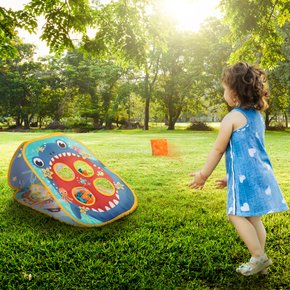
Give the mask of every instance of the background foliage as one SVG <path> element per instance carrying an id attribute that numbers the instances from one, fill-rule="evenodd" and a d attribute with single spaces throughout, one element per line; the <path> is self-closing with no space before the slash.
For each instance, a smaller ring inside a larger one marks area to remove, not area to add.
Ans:
<path id="1" fill-rule="evenodd" d="M 289 1 L 285 0 L 254 1 L 224 0 L 220 2 L 223 17 L 206 19 L 198 32 L 182 31 L 177 30 L 174 22 L 160 14 L 158 3 L 152 0 L 135 1 L 123 0 L 113 1 L 103 5 L 101 1 L 73 0 L 51 0 L 47 1 L 31 0 L 21 11 L 14 11 L 0 7 L 1 27 L 0 54 L 3 58 L 0 62 L 0 111 L 3 126 L 23 126 L 28 129 L 32 124 L 42 126 L 52 122 L 52 126 L 80 127 L 84 130 L 106 128 L 121 126 L 129 128 L 141 125 L 145 130 L 149 129 L 149 121 L 162 121 L 168 123 L 168 129 L 174 129 L 177 121 L 189 121 L 202 115 L 208 116 L 208 120 L 221 118 L 225 113 L 227 108 L 222 103 L 222 91 L 220 85 L 220 76 L 222 69 L 226 64 L 238 61 L 247 61 L 260 64 L 268 73 L 272 93 L 270 101 L 271 107 L 266 113 L 266 125 L 288 127 L 288 120 L 290 71 L 289 64 Z M 17 36 L 17 28 L 23 28 L 33 32 L 37 26 L 37 17 L 43 15 L 46 20 L 41 38 L 46 41 L 55 55 L 36 60 L 33 56 L 34 48 L 28 44 L 23 44 Z M 89 29 L 94 29 L 94 36 L 89 36 Z"/>

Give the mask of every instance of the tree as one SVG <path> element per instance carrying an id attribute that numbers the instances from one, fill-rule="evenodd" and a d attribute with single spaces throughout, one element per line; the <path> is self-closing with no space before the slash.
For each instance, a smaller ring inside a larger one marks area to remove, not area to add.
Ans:
<path id="1" fill-rule="evenodd" d="M 20 11 L 7 10 L 1 6 L 0 8 L 1 26 L 0 32 L 5 40 L 5 42 L 1 41 L 1 48 L 0 52 L 2 52 L 3 47 L 7 46 L 10 48 L 9 55 L 11 58 L 16 53 L 13 42 L 15 35 L 15 31 L 19 28 L 23 28 L 30 32 L 34 32 L 37 27 L 37 17 L 42 15 L 46 20 L 46 22 L 42 28 L 43 33 L 42 34 L 41 39 L 46 41 L 52 50 L 60 52 L 67 48 L 73 48 L 73 42 L 71 38 L 71 32 L 81 33 L 85 34 L 87 25 L 93 22 L 92 11 L 87 0 L 68 1 L 56 0 L 41 1 L 37 0 L 32 0 Z M 1 53 L 2 58 L 5 54 Z"/>
<path id="2" fill-rule="evenodd" d="M 97 91 L 97 87 L 100 82 L 101 72 L 98 64 L 98 60 L 92 59 L 89 57 L 85 59 L 83 53 L 79 52 L 75 50 L 75 51 L 68 52 L 63 60 L 63 66 L 64 74 L 66 78 L 68 85 L 77 89 L 78 93 L 76 108 L 79 108 L 80 116 L 87 118 L 91 118 L 93 121 L 93 127 L 98 129 L 101 125 L 100 116 L 100 109 L 101 107 L 99 95 Z"/>
<path id="3" fill-rule="evenodd" d="M 49 56 L 42 59 L 42 69 L 39 73 L 38 80 L 41 84 L 41 90 L 39 96 L 40 101 L 36 112 L 38 116 L 38 121 L 41 125 L 42 120 L 47 117 L 52 121 L 51 127 L 56 128 L 63 127 L 63 124 L 61 124 L 61 119 L 69 113 L 69 108 L 74 96 L 77 92 L 75 88 L 71 86 L 66 75 L 66 70 L 63 58 L 55 56 Z"/>
<path id="4" fill-rule="evenodd" d="M 14 29 L 13 17 L 10 15 L 11 11 L 7 11 L 4 7 L 0 7 L 0 56 L 4 59 L 12 57 L 16 55 L 17 55 L 17 50 L 13 41 L 16 35 L 16 33 Z"/>
<path id="5" fill-rule="evenodd" d="M 266 127 L 269 128 L 271 120 L 278 114 L 282 114 L 287 122 L 287 115 L 289 104 L 289 84 L 290 80 L 289 75 L 289 57 L 290 53 L 289 46 L 289 34 L 290 4 L 288 0 L 271 0 L 262 2 L 257 0 L 250 1 L 230 0 L 222 0 L 221 5 L 225 13 L 225 20 L 229 25 L 231 32 L 229 39 L 233 46 L 233 52 L 229 61 L 232 63 L 242 60 L 259 64 L 268 72 L 271 91 L 270 102 L 270 108 L 266 112 Z"/>
<path id="6" fill-rule="evenodd" d="M 161 99 L 166 110 L 166 115 L 168 119 L 168 130 L 174 130 L 175 124 L 181 113 L 187 106 L 190 99 L 194 99 L 197 101 L 195 89 L 198 85 L 204 58 L 206 53 L 201 49 L 202 45 L 199 41 L 197 34 L 193 33 L 179 32 L 175 31 L 168 40 L 168 50 L 162 54 L 160 68 L 161 74 L 158 85 L 159 89 L 156 93 Z"/>
<path id="7" fill-rule="evenodd" d="M 84 42 L 82 47 L 85 51 L 98 56 L 103 55 L 106 57 L 114 55 L 122 65 L 124 65 L 124 61 L 131 62 L 140 66 L 143 62 L 146 55 L 146 49 L 147 45 L 146 38 L 148 30 L 147 25 L 150 17 L 146 11 L 146 6 L 152 1 L 148 0 L 120 0 L 116 1 L 112 1 L 106 5 L 100 4 L 93 6 L 93 17 L 94 21 L 91 26 L 96 29 L 96 34 L 92 39 L 85 35 L 82 40 Z"/>
<path id="8" fill-rule="evenodd" d="M 281 48 L 283 43 L 288 40 L 284 36 L 281 30 L 290 20 L 290 3 L 286 0 L 271 0 L 262 2 L 258 0 L 247 1 L 235 0 L 221 0 L 221 6 L 225 13 L 225 20 L 229 25 L 231 32 L 230 41 L 233 45 L 234 51 L 231 56 L 230 62 L 235 62 L 241 59 L 254 63 L 260 63 L 264 68 L 269 69 L 274 68 L 279 61 L 284 61 L 286 57 Z"/>
<path id="9" fill-rule="evenodd" d="M 160 73 L 161 55 L 168 49 L 168 45 L 167 41 L 170 36 L 172 30 L 175 30 L 175 24 L 169 19 L 163 16 L 160 12 L 160 8 L 157 3 L 152 4 L 152 13 L 148 19 L 146 23 L 147 26 L 146 31 L 147 32 L 146 37 L 147 43 L 145 52 L 145 56 L 140 66 L 141 76 L 141 82 L 138 83 L 142 85 L 141 86 L 140 94 L 143 98 L 145 103 L 144 112 L 144 130 L 149 130 L 150 110 L 150 105 L 151 101 L 154 96 L 154 92 Z"/>
<path id="10" fill-rule="evenodd" d="M 2 116 L 12 116 L 15 120 L 16 126 L 20 126 L 24 123 L 24 128 L 29 128 L 31 120 L 32 120 L 39 104 L 39 94 L 41 87 L 38 81 L 38 74 L 41 68 L 40 63 L 33 62 L 32 56 L 33 57 L 35 46 L 28 44 L 19 43 L 15 47 L 18 51 L 18 57 L 14 59 L 9 59 L 1 62 L 0 67 L 1 74 L 0 81 L 0 99 L 2 111 Z"/>
<path id="11" fill-rule="evenodd" d="M 142 75 L 144 75 L 143 79 L 141 83 L 142 85 L 142 89 L 140 93 L 143 97 L 145 99 L 144 116 L 144 130 L 149 130 L 150 107 L 151 98 L 152 98 L 159 71 L 160 62 L 161 54 L 161 50 L 157 48 L 152 47 L 152 50 L 148 53 L 148 57 L 146 61 L 144 62 L 143 67 Z"/>
<path id="12" fill-rule="evenodd" d="M 133 60 L 138 64 L 143 58 L 146 45 L 145 36 L 145 24 L 147 20 L 146 5 L 151 1 L 147 0 L 140 1 L 134 0 L 124 0 L 112 1 L 105 5 L 100 3 L 100 1 L 78 0 L 49 0 L 45 1 L 35 0 L 30 0 L 21 11 L 13 11 L 0 7 L 0 34 L 1 38 L 0 45 L 0 56 L 3 57 L 11 56 L 16 53 L 13 42 L 17 28 L 23 28 L 33 33 L 37 27 L 37 16 L 44 16 L 46 21 L 42 28 L 41 40 L 46 41 L 51 50 L 59 53 L 67 49 L 71 50 L 77 47 L 81 46 L 84 51 L 97 56 L 106 55 L 114 55 L 123 60 Z M 95 28 L 95 37 L 89 37 L 88 28 Z"/>
<path id="13" fill-rule="evenodd" d="M 273 118 L 278 115 L 282 113 L 285 121 L 285 127 L 288 128 L 288 117 L 290 102 L 290 98 L 289 94 L 290 88 L 290 45 L 289 41 L 282 43 L 281 49 L 283 53 L 286 57 L 286 60 L 278 62 L 277 65 L 274 69 L 268 71 L 268 76 L 270 88 L 270 106 L 266 113 L 266 128 L 270 128 L 270 123 Z M 281 30 L 284 39 L 289 39 L 290 35 L 290 25 L 288 21 Z"/>
<path id="14" fill-rule="evenodd" d="M 288 117 L 290 102 L 290 98 L 289 94 L 290 88 L 290 67 L 289 63 L 282 62 L 284 63 L 279 63 L 277 67 L 269 72 L 268 75 L 270 87 L 270 91 L 269 108 L 266 112 L 266 128 L 269 129 L 271 121 L 276 117 L 282 114 L 285 122 L 284 125 L 288 129 Z"/>
<path id="15" fill-rule="evenodd" d="M 223 68 L 227 65 L 227 62 L 232 51 L 231 45 L 225 39 L 229 32 L 229 28 L 219 19 L 212 17 L 205 20 L 201 26 L 200 30 L 197 34 L 194 46 L 194 50 L 198 60 L 199 60 L 195 65 L 195 84 L 190 95 L 189 105 L 187 111 L 187 112 L 191 112 L 191 115 L 201 114 L 206 115 L 210 114 L 219 116 L 224 115 L 225 112 L 224 101 L 222 97 L 223 91 L 221 84 L 221 76 Z"/>
<path id="16" fill-rule="evenodd" d="M 105 127 L 111 127 L 112 120 L 111 113 L 111 107 L 117 97 L 117 91 L 118 83 L 125 71 L 112 60 L 99 60 L 95 59 L 90 56 L 85 57 L 82 52 L 76 51 L 68 52 L 64 60 L 65 63 L 64 68 L 64 74 L 70 87 L 76 88 L 80 97 L 79 102 L 76 106 L 79 110 L 82 117 L 92 118 L 94 129 L 102 128 L 104 122 L 106 123 Z"/>

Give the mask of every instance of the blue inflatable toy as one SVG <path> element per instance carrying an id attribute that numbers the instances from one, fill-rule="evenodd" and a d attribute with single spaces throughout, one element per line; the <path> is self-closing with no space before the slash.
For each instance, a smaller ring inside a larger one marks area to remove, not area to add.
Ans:
<path id="1" fill-rule="evenodd" d="M 11 161 L 8 174 L 9 184 L 12 188 L 16 189 L 15 198 L 18 202 L 66 223 L 77 226 L 90 227 L 101 226 L 114 221 L 133 212 L 137 206 L 136 196 L 126 183 L 117 175 L 110 170 L 93 155 L 85 146 L 74 140 L 61 134 L 54 134 L 27 141 L 21 144 L 16 151 Z"/>

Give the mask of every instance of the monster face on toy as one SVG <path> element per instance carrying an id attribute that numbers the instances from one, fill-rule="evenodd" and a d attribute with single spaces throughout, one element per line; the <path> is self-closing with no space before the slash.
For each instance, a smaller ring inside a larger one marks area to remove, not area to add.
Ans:
<path id="1" fill-rule="evenodd" d="M 25 159 L 29 162 L 30 166 L 39 178 L 41 182 L 45 183 L 52 195 L 65 213 L 78 222 L 87 225 L 105 223 L 109 222 L 129 213 L 136 208 L 136 201 L 135 196 L 126 184 L 99 161 L 82 145 L 67 137 L 62 135 L 53 135 L 48 138 L 42 139 L 26 144 L 23 149 L 21 155 L 25 154 Z"/>

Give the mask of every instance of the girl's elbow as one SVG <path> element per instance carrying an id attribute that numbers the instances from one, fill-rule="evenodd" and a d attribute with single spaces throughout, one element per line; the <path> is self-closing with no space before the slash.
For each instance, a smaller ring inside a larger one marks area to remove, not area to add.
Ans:
<path id="1" fill-rule="evenodd" d="M 217 148 L 219 147 L 215 148 L 214 149 L 215 153 L 220 156 L 223 156 L 224 152 L 225 154 L 225 149 L 221 148 Z"/>

